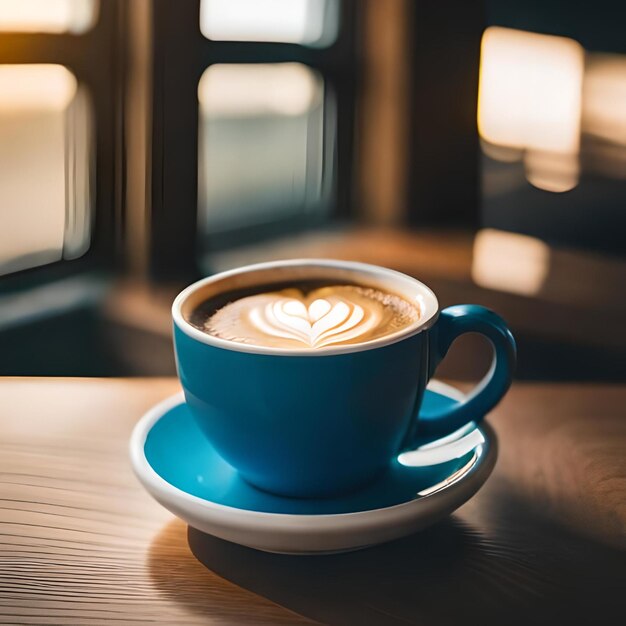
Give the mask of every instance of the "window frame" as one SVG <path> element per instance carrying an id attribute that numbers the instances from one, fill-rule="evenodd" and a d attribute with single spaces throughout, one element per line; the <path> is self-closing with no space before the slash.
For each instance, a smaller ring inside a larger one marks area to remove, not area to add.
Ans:
<path id="1" fill-rule="evenodd" d="M 480 224 L 479 196 L 480 192 L 480 152 L 477 122 L 478 86 L 481 38 L 486 24 L 484 0 L 450 0 L 446 2 L 409 2 L 407 12 L 410 31 L 410 49 L 411 79 L 409 83 L 409 174 L 406 205 L 407 209 L 406 220 L 412 226 L 458 227 L 477 228 Z"/>
<path id="2" fill-rule="evenodd" d="M 353 146 L 358 72 L 358 61 L 356 41 L 359 32 L 357 0 L 341 0 L 337 39 L 327 47 L 319 48 L 290 43 L 238 41 L 215 41 L 207 39 L 200 31 L 200 0 L 187 0 L 183 3 L 172 0 L 155 0 L 153 10 L 153 107 L 150 257 L 149 261 L 151 273 L 156 278 L 193 276 L 199 273 L 200 257 L 210 255 L 211 251 L 294 232 L 316 225 L 327 224 L 329 219 L 325 217 L 307 216 L 278 220 L 274 223 L 237 228 L 220 234 L 220 245 L 208 235 L 204 244 L 198 232 L 198 138 L 199 119 L 198 84 L 204 71 L 213 64 L 249 64 L 297 62 L 310 67 L 322 76 L 326 88 L 332 91 L 336 104 L 336 126 L 335 201 L 331 209 L 331 221 L 344 219 L 351 214 Z"/>
<path id="3" fill-rule="evenodd" d="M 123 84 L 123 57 L 125 48 L 124 13 L 124 0 L 100 0 L 97 21 L 88 31 L 78 34 L 60 33 L 0 32 L 0 64 L 60 64 L 74 74 L 79 84 L 86 86 L 91 101 L 94 124 L 94 200 L 90 246 L 85 254 L 74 260 L 62 260 L 13 272 L 0 277 L 0 290 L 5 294 L 67 277 L 79 272 L 110 269 L 119 261 L 124 185 L 122 132 Z"/>

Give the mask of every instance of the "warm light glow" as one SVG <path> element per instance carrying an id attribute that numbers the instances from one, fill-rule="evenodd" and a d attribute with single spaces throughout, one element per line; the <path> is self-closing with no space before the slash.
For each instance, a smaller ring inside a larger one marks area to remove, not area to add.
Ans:
<path id="1" fill-rule="evenodd" d="M 582 80 L 584 61 L 583 49 L 576 41 L 567 38 L 542 35 L 498 27 L 491 27 L 486 30 L 482 39 L 478 121 L 481 136 L 492 144 L 557 152 L 573 152 L 578 151 Z"/>
<path id="2" fill-rule="evenodd" d="M 0 65 L 0 112 L 34 110 L 64 110 L 74 97 L 77 87 L 77 81 L 73 74 L 62 65 L 46 64 L 27 64 L 23 65 Z"/>
<path id="3" fill-rule="evenodd" d="M 592 135 L 617 144 L 626 145 L 626 55 L 606 54 L 593 53 L 588 56 L 584 82 L 583 97 L 583 131 Z"/>
<path id="4" fill-rule="evenodd" d="M 98 0 L 0 0 L 0 31 L 24 32 L 61 33 L 67 32 L 76 34 L 85 32 L 94 25 L 97 18 L 98 8 Z"/>
<path id="5" fill-rule="evenodd" d="M 524 167 L 527 180 L 537 188 L 552 192 L 566 192 L 577 186 L 579 178 L 579 169 L 578 153 L 567 153 L 545 152 L 534 150 L 527 150 L 524 155 Z"/>
<path id="6" fill-rule="evenodd" d="M 578 162 L 584 57 L 583 47 L 572 39 L 538 34 L 498 27 L 490 27 L 485 32 L 482 40 L 478 112 L 479 131 L 484 141 L 499 147 L 527 151 L 524 158 L 529 182 L 540 188 L 552 191 L 566 191 L 576 186 L 578 179 Z"/>
<path id="7" fill-rule="evenodd" d="M 218 40 L 247 41 L 268 41 L 306 44 L 329 45 L 336 36 L 336 0 L 202 0 L 200 11 L 200 25 L 202 33 L 209 39 Z M 324 26 L 331 26 L 327 33 Z"/>
<path id="8" fill-rule="evenodd" d="M 0 274 L 21 270 L 66 258 L 75 258 L 82 255 L 89 246 L 91 223 L 92 182 L 91 177 L 92 151 L 91 120 L 89 100 L 84 89 L 78 89 L 76 77 L 64 67 L 59 65 L 0 65 L 0 225 Z"/>
<path id="9" fill-rule="evenodd" d="M 308 111 L 317 103 L 321 93 L 321 80 L 315 72 L 300 63 L 245 65 L 212 65 L 205 71 L 199 82 L 198 95 L 203 114 L 215 117 L 256 117 L 262 115 L 300 115 Z"/>
<path id="10" fill-rule="evenodd" d="M 539 239 L 523 235 L 490 229 L 483 229 L 476 235 L 474 243 L 472 269 L 472 277 L 476 284 L 491 289 L 526 295 L 535 295 L 540 291 L 548 275 L 550 260 L 549 247 Z"/>

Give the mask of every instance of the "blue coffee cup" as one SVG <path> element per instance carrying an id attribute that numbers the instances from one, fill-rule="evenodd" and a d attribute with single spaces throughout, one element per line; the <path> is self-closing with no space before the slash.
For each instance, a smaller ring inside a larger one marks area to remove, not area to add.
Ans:
<path id="1" fill-rule="evenodd" d="M 440 311 L 436 296 L 424 283 L 401 273 L 372 265 L 336 260 L 301 259 L 257 264 L 214 275 L 192 285 L 179 294 L 173 305 L 174 341 L 178 372 L 191 413 L 220 455 L 254 486 L 281 495 L 300 497 L 328 497 L 360 488 L 385 471 L 398 454 L 413 447 L 418 438 L 445 436 L 472 421 L 477 422 L 497 404 L 510 386 L 515 363 L 515 342 L 504 321 L 492 311 L 477 305 L 456 305 Z M 407 327 L 377 339 L 354 344 L 299 350 L 256 346 L 229 341 L 207 334 L 190 323 L 191 314 L 202 302 L 221 293 L 263 285 L 315 279 L 363 284 L 400 295 L 420 308 L 420 319 Z M 454 340 L 468 331 L 486 336 L 494 348 L 492 367 L 466 399 L 435 413 L 419 412 L 425 387 Z"/>

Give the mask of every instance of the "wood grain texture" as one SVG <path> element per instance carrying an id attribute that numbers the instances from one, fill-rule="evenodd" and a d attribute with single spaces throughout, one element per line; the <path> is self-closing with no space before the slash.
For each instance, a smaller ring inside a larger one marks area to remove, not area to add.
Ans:
<path id="1" fill-rule="evenodd" d="M 294 557 L 266 554 L 224 542 L 188 529 L 144 493 L 130 470 L 126 446 L 133 425 L 148 407 L 179 389 L 173 379 L 0 379 L 0 623 L 50 623 L 61 624 L 157 622 L 167 624 L 296 624 L 314 621 L 330 624 L 513 624 L 521 623 L 617 624 L 626 622 L 622 589 L 626 574 L 626 446 L 626 387 L 586 385 L 516 385 L 490 418 L 500 438 L 500 460 L 484 489 L 451 519 L 411 538 L 356 553 L 323 557 Z"/>
<path id="2" fill-rule="evenodd" d="M 144 493 L 132 473 L 128 457 L 128 439 L 135 421 L 153 404 L 179 390 L 175 380 L 4 379 L 0 381 L 0 623 L 85 624 L 157 622 L 171 624 L 296 624 L 308 621 L 211 573 L 194 559 L 187 546 L 186 527 Z"/>

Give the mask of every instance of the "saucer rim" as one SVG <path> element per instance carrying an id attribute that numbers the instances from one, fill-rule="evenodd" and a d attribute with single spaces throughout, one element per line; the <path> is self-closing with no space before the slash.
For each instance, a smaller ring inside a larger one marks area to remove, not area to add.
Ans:
<path id="1" fill-rule="evenodd" d="M 135 425 L 129 443 L 130 458 L 133 471 L 150 495 L 171 510 L 171 502 L 184 501 L 194 507 L 200 507 L 205 513 L 214 515 L 214 521 L 220 519 L 232 523 L 236 520 L 241 523 L 250 522 L 260 526 L 269 525 L 275 530 L 277 524 L 285 530 L 299 531 L 310 524 L 318 533 L 326 526 L 336 532 L 338 522 L 344 521 L 351 526 L 362 521 L 370 524 L 374 522 L 387 523 L 389 516 L 395 514 L 400 517 L 411 516 L 413 508 L 419 504 L 445 498 L 449 499 L 468 482 L 477 481 L 477 485 L 473 491 L 475 493 L 490 475 L 496 462 L 498 446 L 496 435 L 491 426 L 483 421 L 476 426 L 484 436 L 483 453 L 467 472 L 442 488 L 430 494 L 391 506 L 344 513 L 299 514 L 258 511 L 221 504 L 189 493 L 169 483 L 150 464 L 145 454 L 145 443 L 151 428 L 169 411 L 186 401 L 182 390 L 150 408 Z M 462 402 L 465 397 L 463 392 L 441 381 L 432 379 L 428 385 L 428 389 Z M 484 479 L 476 474 L 485 474 Z"/>

